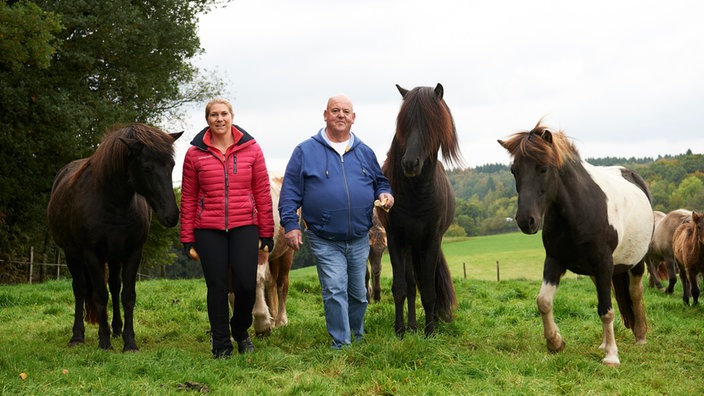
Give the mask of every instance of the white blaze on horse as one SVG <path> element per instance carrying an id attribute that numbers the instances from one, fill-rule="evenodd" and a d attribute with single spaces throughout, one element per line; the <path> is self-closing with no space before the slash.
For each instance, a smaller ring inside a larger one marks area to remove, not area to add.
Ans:
<path id="1" fill-rule="evenodd" d="M 611 298 L 612 286 L 625 327 L 633 329 L 637 344 L 645 344 L 647 328 L 645 312 L 642 300 L 643 288 L 641 280 L 645 270 L 644 260 L 653 231 L 653 217 L 650 192 L 643 179 L 635 173 L 621 167 L 596 167 L 582 160 L 574 146 L 562 132 L 553 132 L 539 122 L 532 131 L 515 133 L 507 141 L 498 141 L 513 157 L 512 170 L 519 199 L 515 220 L 523 233 L 535 234 L 542 224 L 542 238 L 546 254 L 542 286 L 536 302 L 542 317 L 548 349 L 552 352 L 562 351 L 565 344 L 553 318 L 553 299 L 561 278 L 567 270 L 591 277 L 597 289 L 598 303 L 597 311 L 602 323 L 602 342 L 600 347 L 606 353 L 602 363 L 612 366 L 620 365 L 613 327 L 614 313 Z"/>

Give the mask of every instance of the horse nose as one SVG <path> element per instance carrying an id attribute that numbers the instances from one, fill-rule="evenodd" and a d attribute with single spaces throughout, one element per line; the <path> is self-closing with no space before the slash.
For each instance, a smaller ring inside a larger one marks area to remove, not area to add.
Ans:
<path id="1" fill-rule="evenodd" d="M 420 164 L 420 160 L 417 156 L 411 160 L 409 160 L 404 157 L 402 160 L 402 164 L 404 172 L 407 176 L 414 176 L 418 174 L 419 174 Z"/>

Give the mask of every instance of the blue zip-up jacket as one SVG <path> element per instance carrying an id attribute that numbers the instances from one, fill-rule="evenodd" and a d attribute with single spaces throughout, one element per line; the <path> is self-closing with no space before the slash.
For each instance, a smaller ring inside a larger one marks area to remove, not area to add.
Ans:
<path id="1" fill-rule="evenodd" d="M 322 134 L 325 133 L 323 128 L 315 135 L 301 143 L 295 148 L 286 168 L 279 200 L 279 209 L 282 225 L 286 232 L 300 228 L 297 210 L 301 207 L 301 216 L 307 228 L 318 236 L 329 240 L 344 241 L 361 237 L 367 234 L 372 225 L 373 201 L 382 193 L 391 193 L 391 188 L 387 178 L 383 174 L 373 151 L 355 135 L 352 145 L 342 157 L 328 144 Z"/>

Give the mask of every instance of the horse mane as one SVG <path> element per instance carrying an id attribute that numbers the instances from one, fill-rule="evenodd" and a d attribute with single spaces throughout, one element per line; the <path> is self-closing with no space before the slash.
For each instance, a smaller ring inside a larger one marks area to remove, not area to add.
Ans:
<path id="1" fill-rule="evenodd" d="M 502 144 L 514 158 L 527 158 L 545 166 L 560 168 L 568 162 L 576 162 L 580 160 L 579 152 L 562 130 L 554 131 L 542 124 L 542 117 L 531 131 L 521 131 L 513 134 L 507 140 L 502 142 Z"/>
<path id="2" fill-rule="evenodd" d="M 420 134 L 421 145 L 426 149 L 426 157 L 434 157 L 439 150 L 441 150 L 443 158 L 455 166 L 460 166 L 463 162 L 459 146 L 455 124 L 450 110 L 445 101 L 437 95 L 432 87 L 418 87 L 406 92 L 397 119 L 396 133 L 391 146 L 397 144 L 406 148 L 408 137 L 408 132 L 415 126 L 427 132 Z M 395 158 L 396 155 L 402 155 L 402 153 L 396 153 L 393 147 L 388 151 L 391 158 L 391 163 L 400 163 L 400 158 Z"/>
<path id="3" fill-rule="evenodd" d="M 127 125 L 119 126 L 106 133 L 95 152 L 83 162 L 79 169 L 73 175 L 74 179 L 88 167 L 92 168 L 94 179 L 98 185 L 107 180 L 110 175 L 122 173 L 126 171 L 129 153 L 134 144 L 138 144 L 142 150 L 146 150 L 159 159 L 165 161 L 173 157 L 174 153 L 172 137 L 158 128 L 139 123 L 135 123 Z"/>

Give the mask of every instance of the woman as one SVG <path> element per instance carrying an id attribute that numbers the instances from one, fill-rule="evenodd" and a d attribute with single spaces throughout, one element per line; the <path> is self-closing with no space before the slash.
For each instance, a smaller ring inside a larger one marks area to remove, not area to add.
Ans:
<path id="1" fill-rule="evenodd" d="M 233 348 L 230 336 L 236 341 L 239 353 L 254 352 L 254 347 L 247 331 L 252 323 L 252 311 L 255 301 L 258 248 L 272 252 L 274 225 L 269 179 L 264 157 L 260 146 L 244 129 L 233 125 L 232 105 L 225 99 L 218 98 L 212 100 L 206 105 L 205 114 L 208 126 L 197 134 L 185 156 L 183 165 L 180 239 L 183 244 L 186 255 L 192 258 L 200 257 L 207 286 L 207 303 L 211 334 L 212 351 L 215 358 L 226 358 L 232 354 Z M 229 320 L 228 297 L 230 281 L 235 297 L 232 318 Z"/>

